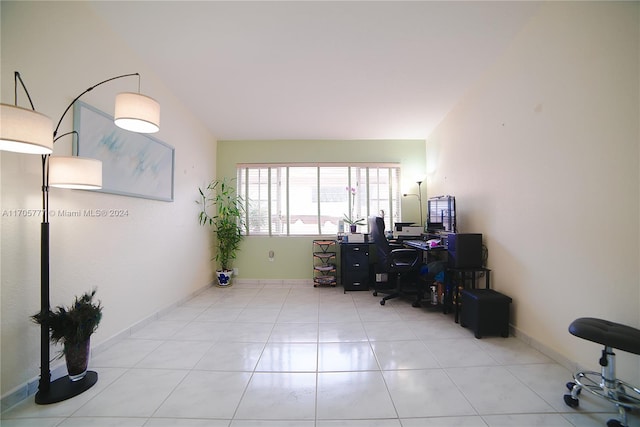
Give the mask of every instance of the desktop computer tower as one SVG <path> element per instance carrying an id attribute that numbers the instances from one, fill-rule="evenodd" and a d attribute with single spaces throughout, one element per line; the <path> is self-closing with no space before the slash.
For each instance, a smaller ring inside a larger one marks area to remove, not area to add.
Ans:
<path id="1" fill-rule="evenodd" d="M 478 233 L 452 233 L 447 235 L 448 266 L 454 268 L 477 268 L 482 267 L 482 234 Z"/>

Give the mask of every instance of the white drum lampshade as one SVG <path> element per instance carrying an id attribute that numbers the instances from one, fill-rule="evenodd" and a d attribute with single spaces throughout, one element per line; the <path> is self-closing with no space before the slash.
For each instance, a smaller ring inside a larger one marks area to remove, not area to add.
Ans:
<path id="1" fill-rule="evenodd" d="M 49 185 L 54 187 L 76 189 L 94 190 L 102 188 L 102 162 L 95 159 L 72 156 L 71 157 L 57 156 L 51 156 L 49 159 Z"/>
<path id="2" fill-rule="evenodd" d="M 139 133 L 154 133 L 159 131 L 160 113 L 160 104 L 152 98 L 138 93 L 125 92 L 117 95 L 115 105 L 114 122 L 117 126 L 127 130 Z"/>
<path id="3" fill-rule="evenodd" d="M 32 154 L 50 154 L 53 150 L 53 123 L 50 118 L 33 110 L 23 108 L 7 104 L 0 104 L 0 150 Z"/>

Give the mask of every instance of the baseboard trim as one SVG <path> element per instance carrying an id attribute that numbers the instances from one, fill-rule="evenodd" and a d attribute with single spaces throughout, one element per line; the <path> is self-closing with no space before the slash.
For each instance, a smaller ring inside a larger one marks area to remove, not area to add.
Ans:
<path id="1" fill-rule="evenodd" d="M 555 362 L 569 370 L 572 373 L 582 370 L 586 368 L 573 361 L 544 344 L 528 335 L 512 325 L 510 325 L 511 334 L 522 341 L 551 359 Z"/>
<path id="2" fill-rule="evenodd" d="M 145 318 L 104 341 L 92 347 L 92 353 L 96 355 L 104 351 L 120 341 L 129 337 L 153 321 L 161 317 L 214 285 L 213 281 L 178 301 Z M 520 330 L 515 325 L 510 325 L 511 335 L 524 342 L 545 355 L 571 372 L 577 372 L 586 368 L 574 362 Z M 314 282 L 310 279 L 240 279 L 236 278 L 233 283 L 239 287 L 299 288 L 312 286 Z M 0 398 L 0 413 L 5 411 L 34 395 L 38 389 L 39 376 L 17 387 Z M 59 362 L 51 367 L 51 377 L 52 381 L 67 374 L 64 362 Z"/>
<path id="3" fill-rule="evenodd" d="M 151 322 L 163 316 L 176 307 L 183 304 L 212 286 L 214 282 L 211 282 L 178 301 L 164 308 L 107 339 L 95 345 L 92 345 L 91 351 L 93 355 L 99 354 L 123 339 L 125 339 Z M 39 374 L 38 376 L 19 386 L 10 391 L 0 398 L 0 414 L 32 396 L 36 394 L 38 390 L 39 380 Z M 50 366 L 51 376 L 51 382 L 67 374 L 66 365 L 62 360 Z"/>
<path id="4" fill-rule="evenodd" d="M 249 279 L 233 278 L 233 284 L 244 287 L 261 287 L 284 288 L 291 288 L 308 287 L 313 285 L 313 281 L 310 279 Z"/>

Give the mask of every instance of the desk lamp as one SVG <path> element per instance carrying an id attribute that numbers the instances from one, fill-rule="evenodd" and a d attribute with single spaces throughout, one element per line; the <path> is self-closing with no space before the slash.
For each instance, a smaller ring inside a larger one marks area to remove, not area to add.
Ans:
<path id="1" fill-rule="evenodd" d="M 124 129 L 141 133 L 151 133 L 159 131 L 159 104 L 153 99 L 139 93 L 140 77 L 138 73 L 126 74 L 110 78 L 90 87 L 75 98 L 64 111 L 54 131 L 50 118 L 37 112 L 20 74 L 16 71 L 14 75 L 14 105 L 0 104 L 0 150 L 31 154 L 40 154 L 42 158 L 42 213 L 43 219 L 41 225 L 41 312 L 50 312 L 50 292 L 49 261 L 50 257 L 48 207 L 49 186 L 78 189 L 99 189 L 102 185 L 102 164 L 99 160 L 77 157 L 51 157 L 54 143 L 64 136 L 71 135 L 79 136 L 75 130 L 58 136 L 58 130 L 66 114 L 79 98 L 98 86 L 117 79 L 138 75 L 138 93 L 121 93 L 116 98 L 115 115 L 114 124 Z M 35 397 L 36 404 L 49 404 L 62 401 L 80 394 L 92 387 L 97 381 L 97 373 L 90 370 L 82 380 L 72 382 L 67 375 L 51 382 L 49 335 L 49 326 L 46 321 L 41 324 L 41 368 L 38 390 Z M 19 107 L 17 98 L 18 81 L 30 102 L 31 110 Z"/>

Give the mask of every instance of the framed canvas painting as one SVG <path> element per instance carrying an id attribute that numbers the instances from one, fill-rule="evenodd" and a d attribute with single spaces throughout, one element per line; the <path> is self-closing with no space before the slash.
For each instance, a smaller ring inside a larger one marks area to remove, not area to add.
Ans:
<path id="1" fill-rule="evenodd" d="M 173 147 L 148 135 L 127 131 L 116 126 L 113 121 L 113 117 L 78 100 L 74 106 L 74 130 L 78 132 L 77 142 L 74 140 L 74 155 L 102 160 L 103 176 L 103 186 L 100 192 L 165 201 L 173 201 L 174 193 L 174 173 L 175 151 Z"/>

